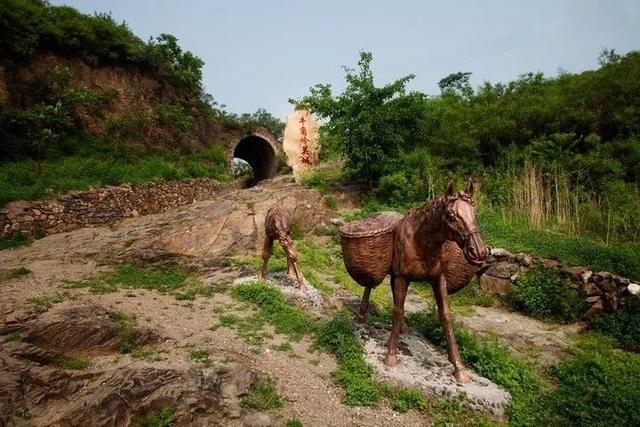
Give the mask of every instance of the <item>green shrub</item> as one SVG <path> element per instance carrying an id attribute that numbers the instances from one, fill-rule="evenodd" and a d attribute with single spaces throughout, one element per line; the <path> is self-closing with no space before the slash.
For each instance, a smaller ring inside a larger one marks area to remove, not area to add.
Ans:
<path id="1" fill-rule="evenodd" d="M 570 287 L 570 281 L 561 278 L 556 271 L 539 266 L 534 266 L 527 272 L 519 276 L 514 283 L 513 290 L 507 298 L 514 308 L 525 313 L 542 320 L 557 319 L 568 322 L 578 321 L 588 308 L 584 301 L 581 292 Z"/>
<path id="2" fill-rule="evenodd" d="M 640 352 L 640 299 L 634 296 L 627 296 L 621 300 L 621 307 L 615 313 L 604 313 L 596 317 L 592 323 L 593 329 L 613 338 L 617 340 L 619 345 L 624 349 L 631 351 Z"/>

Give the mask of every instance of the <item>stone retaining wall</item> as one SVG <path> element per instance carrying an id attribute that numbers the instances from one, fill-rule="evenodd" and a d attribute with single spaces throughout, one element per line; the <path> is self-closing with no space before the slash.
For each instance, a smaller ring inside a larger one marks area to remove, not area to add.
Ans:
<path id="1" fill-rule="evenodd" d="M 570 280 L 572 289 L 580 290 L 590 307 L 582 318 L 588 322 L 601 312 L 615 312 L 620 306 L 622 296 L 633 295 L 640 297 L 640 286 L 629 279 L 606 272 L 593 272 L 584 267 L 566 267 L 556 260 L 536 258 L 520 253 L 514 254 L 504 249 L 498 248 L 493 248 L 489 257 L 486 262 L 486 267 L 480 277 L 480 287 L 488 292 L 501 296 L 505 296 L 511 291 L 513 283 L 519 275 L 525 272 L 533 265 L 540 265 L 546 268 L 557 270 L 561 275 Z"/>
<path id="2" fill-rule="evenodd" d="M 74 230 L 83 227 L 112 223 L 126 218 L 162 212 L 200 200 L 210 198 L 221 190 L 219 182 L 205 178 L 178 181 L 173 181 L 109 187 L 79 192 L 72 192 L 53 200 L 18 201 L 9 203 L 0 212 L 1 236 L 7 236 L 17 232 L 37 238 L 52 234 Z"/>

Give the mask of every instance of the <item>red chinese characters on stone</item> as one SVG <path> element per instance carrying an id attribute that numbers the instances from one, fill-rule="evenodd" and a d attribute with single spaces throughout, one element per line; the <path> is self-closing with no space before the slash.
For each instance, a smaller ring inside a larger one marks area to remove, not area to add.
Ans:
<path id="1" fill-rule="evenodd" d="M 309 154 L 308 145 L 309 141 L 307 137 L 307 130 L 305 126 L 306 121 L 304 117 L 300 117 L 299 122 L 301 124 L 300 131 L 301 135 L 300 142 L 302 146 L 302 152 L 301 159 L 302 163 L 306 164 L 311 165 Z"/>

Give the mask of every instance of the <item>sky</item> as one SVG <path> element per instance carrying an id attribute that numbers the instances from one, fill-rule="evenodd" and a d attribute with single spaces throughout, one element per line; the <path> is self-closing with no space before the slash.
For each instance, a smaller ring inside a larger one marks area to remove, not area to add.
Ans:
<path id="1" fill-rule="evenodd" d="M 144 40 L 162 33 L 175 34 L 184 49 L 191 51 L 204 60 L 203 79 L 206 90 L 228 111 L 236 113 L 252 112 L 262 108 L 283 119 L 293 109 L 287 99 L 303 97 L 316 83 L 330 83 L 338 93 L 344 88 L 344 66 L 355 67 L 360 50 L 372 51 L 375 82 L 381 85 L 409 74 L 417 75 L 408 88 L 431 94 L 439 94 L 438 81 L 450 73 L 461 71 L 472 72 L 471 84 L 478 86 L 486 81 L 496 82 L 511 80 L 526 72 L 543 72 L 548 76 L 556 75 L 560 70 L 573 73 L 596 68 L 599 53 L 605 48 L 613 48 L 620 53 L 640 49 L 640 0 L 469 0 L 447 1 L 407 0 L 318 0 L 314 1 L 220 0 L 52 0 L 51 4 L 72 6 L 85 13 L 110 12 L 116 21 L 126 21 L 135 34 Z"/>

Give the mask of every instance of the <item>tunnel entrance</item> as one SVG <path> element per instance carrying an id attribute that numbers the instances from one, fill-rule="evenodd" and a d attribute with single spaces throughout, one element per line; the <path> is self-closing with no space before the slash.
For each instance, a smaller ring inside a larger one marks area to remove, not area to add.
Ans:
<path id="1" fill-rule="evenodd" d="M 250 135 L 241 139 L 235 146 L 233 151 L 234 167 L 238 162 L 236 159 L 244 160 L 250 166 L 253 171 L 253 179 L 254 183 L 271 177 L 275 175 L 277 168 L 276 153 L 274 148 L 268 140 L 258 135 Z"/>

